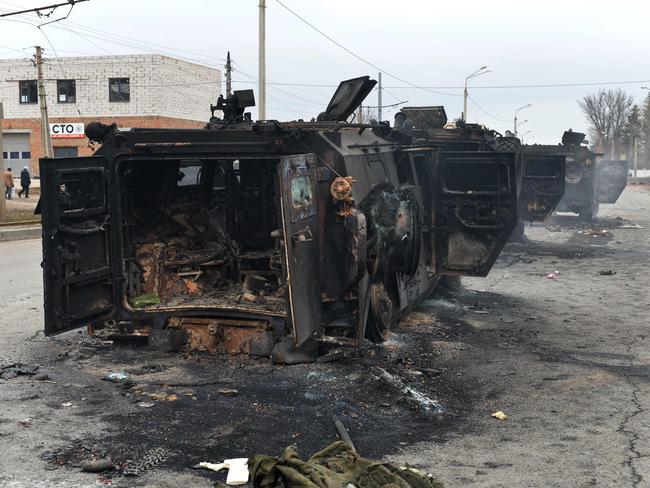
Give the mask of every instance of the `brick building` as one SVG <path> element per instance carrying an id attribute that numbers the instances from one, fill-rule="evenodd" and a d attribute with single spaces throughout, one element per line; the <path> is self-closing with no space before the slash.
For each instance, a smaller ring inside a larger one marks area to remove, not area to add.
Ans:
<path id="1" fill-rule="evenodd" d="M 84 133 L 85 124 L 94 121 L 116 123 L 120 129 L 141 128 L 202 128 L 210 117 L 210 104 L 215 103 L 220 93 L 221 72 L 216 69 L 157 54 L 140 55 L 76 57 L 60 58 L 60 63 L 53 59 L 46 59 L 43 65 L 45 88 L 54 156 L 58 157 L 93 154 Z M 36 69 L 31 59 L 0 59 L 0 101 L 4 103 L 3 148 L 5 166 L 15 170 L 29 165 L 33 175 L 38 175 L 38 159 L 44 156 L 42 143 Z"/>

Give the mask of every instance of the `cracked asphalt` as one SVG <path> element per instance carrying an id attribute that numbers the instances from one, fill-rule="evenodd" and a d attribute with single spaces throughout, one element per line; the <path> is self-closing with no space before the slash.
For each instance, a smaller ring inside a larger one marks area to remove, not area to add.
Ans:
<path id="1" fill-rule="evenodd" d="M 616 205 L 602 205 L 598 220 L 588 227 L 567 215 L 555 216 L 550 222 L 526 229 L 527 242 L 508 245 L 488 278 L 464 278 L 457 294 L 433 297 L 404 323 L 385 346 L 365 351 L 360 358 L 346 362 L 282 368 L 239 360 L 166 355 L 126 346 L 84 357 L 81 336 L 73 332 L 56 338 L 42 337 L 40 241 L 0 243 L 0 265 L 5 272 L 0 294 L 0 362 L 37 362 L 50 376 L 48 383 L 21 377 L 0 383 L 0 487 L 180 486 L 210 486 L 217 477 L 187 469 L 190 460 L 218 462 L 227 452 L 237 457 L 259 452 L 278 454 L 279 447 L 295 441 L 304 456 L 334 439 L 329 414 L 340 415 L 362 453 L 424 468 L 450 487 L 650 487 L 650 320 L 650 187 L 628 187 Z M 92 449 L 125 450 L 160 446 L 185 453 L 136 479 L 107 479 L 69 466 L 57 467 L 43 458 L 43 453 L 82 442 Z M 380 357 L 384 367 L 442 403 L 448 411 L 442 419 L 421 419 L 399 406 L 385 403 L 390 392 L 375 391 L 372 383 L 363 383 L 364 402 L 354 396 L 354 385 Z M 141 409 L 129 398 L 136 393 L 100 380 L 104 371 L 129 367 L 140 383 L 199 385 L 177 402 Z M 218 382 L 242 390 L 236 398 L 216 398 L 210 393 Z M 490 415 L 500 409 L 508 419 L 499 421 Z M 329 396 L 338 388 L 344 389 L 342 396 Z M 608 232 L 591 236 L 589 228 Z M 31 428 L 18 422 L 31 417 Z M 558 271 L 557 280 L 546 276 Z M 276 384 L 283 394 L 273 393 Z"/>

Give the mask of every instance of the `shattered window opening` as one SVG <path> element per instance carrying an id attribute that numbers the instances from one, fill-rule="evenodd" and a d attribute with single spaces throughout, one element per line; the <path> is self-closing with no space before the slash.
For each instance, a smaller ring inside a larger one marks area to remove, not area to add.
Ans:
<path id="1" fill-rule="evenodd" d="M 311 178 L 307 175 L 292 177 L 291 184 L 291 199 L 293 207 L 297 209 L 307 209 L 311 206 L 313 199 Z"/>

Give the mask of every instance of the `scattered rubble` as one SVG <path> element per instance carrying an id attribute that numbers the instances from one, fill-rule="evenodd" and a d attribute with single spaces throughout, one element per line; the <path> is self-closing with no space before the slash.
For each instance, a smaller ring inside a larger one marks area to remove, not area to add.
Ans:
<path id="1" fill-rule="evenodd" d="M 18 362 L 0 366 L 0 379 L 5 379 L 7 380 L 12 379 L 20 375 L 24 375 L 31 376 L 36 375 L 40 365 L 30 365 Z"/>

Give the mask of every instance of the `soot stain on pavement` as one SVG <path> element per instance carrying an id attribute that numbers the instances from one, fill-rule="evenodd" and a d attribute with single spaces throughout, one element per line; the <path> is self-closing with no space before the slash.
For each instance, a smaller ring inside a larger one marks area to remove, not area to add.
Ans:
<path id="1" fill-rule="evenodd" d="M 181 473 L 200 461 L 217 462 L 227 458 L 248 456 L 256 453 L 279 454 L 286 445 L 295 444 L 303 455 L 311 454 L 337 438 L 331 417 L 338 416 L 347 428 L 360 453 L 369 458 L 380 458 L 422 441 L 445 443 L 449 433 L 467 429 L 463 422 L 481 400 L 475 380 L 456 371 L 463 359 L 446 355 L 445 348 L 462 351 L 464 347 L 477 348 L 505 342 L 530 339 L 530 330 L 475 329 L 468 320 L 484 317 L 473 312 L 493 309 L 505 313 L 528 305 L 521 300 L 493 293 L 461 289 L 453 295 L 438 295 L 411 314 L 387 343 L 379 346 L 367 346 L 338 362 L 285 366 L 272 365 L 270 361 L 238 356 L 222 356 L 165 354 L 144 348 L 120 347 L 98 356 L 99 366 L 107 370 L 118 365 L 130 373 L 133 385 L 101 384 L 122 399 L 121 405 L 132 403 L 131 408 L 103 408 L 100 418 L 112 427 L 102 438 L 84 439 L 83 446 L 89 445 L 118 459 L 137 459 L 154 448 L 166 448 L 171 454 L 163 467 Z M 428 415 L 412 409 L 401 394 L 370 372 L 378 365 L 410 386 L 443 404 L 446 412 L 440 416 Z M 79 366 L 97 377 L 97 363 L 92 366 L 81 361 Z M 55 464 L 66 465 L 64 450 Z M 77 415 L 89 415 L 84 410 Z"/>

